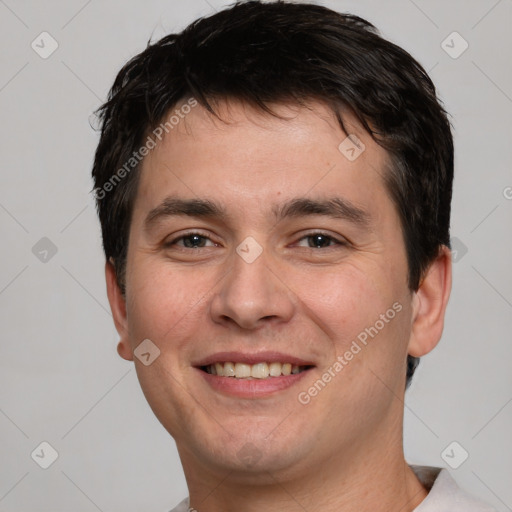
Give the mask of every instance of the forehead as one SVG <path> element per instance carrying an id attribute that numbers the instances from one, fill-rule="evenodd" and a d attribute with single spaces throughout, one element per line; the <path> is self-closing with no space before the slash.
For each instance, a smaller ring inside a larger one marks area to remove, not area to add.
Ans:
<path id="1" fill-rule="evenodd" d="M 321 103 L 312 102 L 305 107 L 289 104 L 271 105 L 272 110 L 282 118 L 260 111 L 240 102 L 228 101 L 216 104 L 217 118 L 198 105 L 193 108 L 175 124 L 144 160 L 137 194 L 136 209 L 152 210 L 170 195 L 192 199 L 219 198 L 217 202 L 228 208 L 237 209 L 240 215 L 268 210 L 268 215 L 274 215 L 279 201 L 289 201 L 296 197 L 324 197 L 340 194 L 356 206 L 376 206 L 385 192 L 383 177 L 388 160 L 386 151 L 375 143 L 370 136 L 349 113 L 343 117 L 346 133 L 341 129 L 334 113 Z"/>

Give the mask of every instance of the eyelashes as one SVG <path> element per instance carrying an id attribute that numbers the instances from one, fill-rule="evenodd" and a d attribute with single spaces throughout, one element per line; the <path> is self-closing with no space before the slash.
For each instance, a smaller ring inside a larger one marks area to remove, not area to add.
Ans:
<path id="1" fill-rule="evenodd" d="M 203 233 L 196 231 L 192 231 L 175 238 L 171 241 L 164 244 L 166 248 L 178 247 L 182 250 L 196 250 L 207 247 L 211 247 L 203 245 L 208 241 L 212 242 L 213 246 L 219 246 L 209 238 L 210 237 Z M 321 231 L 313 231 L 313 232 L 306 234 L 297 240 L 300 242 L 307 239 L 308 245 L 306 248 L 319 250 L 322 249 L 330 249 L 337 246 L 347 246 L 348 244 L 345 240 L 337 238 L 331 235 Z M 310 240 L 314 243 L 309 246 Z M 325 246 L 325 242 L 327 242 L 328 246 Z M 184 242 L 181 244 L 177 243 L 179 242 Z"/>
<path id="2" fill-rule="evenodd" d="M 345 241 L 340 240 L 336 238 L 331 235 L 321 232 L 315 232 L 305 235 L 298 240 L 301 241 L 307 239 L 312 239 L 318 242 L 318 239 L 323 239 L 333 243 L 333 244 L 326 247 L 309 246 L 309 248 L 315 248 L 320 249 L 333 247 L 337 245 L 343 246 L 347 245 Z"/>

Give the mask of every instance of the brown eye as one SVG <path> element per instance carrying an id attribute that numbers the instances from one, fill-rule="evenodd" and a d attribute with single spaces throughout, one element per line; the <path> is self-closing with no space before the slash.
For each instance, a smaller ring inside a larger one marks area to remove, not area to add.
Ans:
<path id="1" fill-rule="evenodd" d="M 196 249 L 200 248 L 205 247 L 206 241 L 211 241 L 208 237 L 196 232 L 191 232 L 174 239 L 174 240 L 165 244 L 166 247 L 171 247 L 176 245 L 188 249 Z"/>
<path id="2" fill-rule="evenodd" d="M 185 247 L 190 248 L 195 248 L 202 247 L 204 246 L 204 242 L 207 238 L 200 236 L 202 235 L 195 234 L 191 234 L 193 235 L 188 235 L 182 238 Z"/>
<path id="3" fill-rule="evenodd" d="M 319 249 L 332 247 L 338 245 L 346 245 L 344 242 L 324 233 L 316 232 L 307 235 L 301 238 L 301 241 L 306 239 L 308 243 L 307 247 L 311 248 L 315 248 Z"/>
<path id="4" fill-rule="evenodd" d="M 332 241 L 332 238 L 321 234 L 317 234 L 315 235 L 311 235 L 307 237 L 310 242 L 312 242 L 312 245 L 310 244 L 311 247 L 324 248 L 322 247 L 329 246 L 331 241 Z"/>

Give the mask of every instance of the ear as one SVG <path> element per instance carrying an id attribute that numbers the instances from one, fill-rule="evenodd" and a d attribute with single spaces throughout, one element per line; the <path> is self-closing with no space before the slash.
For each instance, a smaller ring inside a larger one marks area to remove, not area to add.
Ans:
<path id="1" fill-rule="evenodd" d="M 120 337 L 117 349 L 119 355 L 124 359 L 129 360 L 133 360 L 133 353 L 129 342 L 127 321 L 126 308 L 126 302 L 118 285 L 117 281 L 115 268 L 112 261 L 107 261 L 105 265 L 105 274 L 108 298 L 116 329 Z"/>
<path id="2" fill-rule="evenodd" d="M 408 349 L 408 354 L 415 357 L 423 356 L 435 348 L 441 337 L 444 325 L 444 317 L 451 290 L 452 280 L 452 262 L 450 249 L 446 246 L 442 246 L 437 257 L 430 266 L 418 289 L 414 294 L 413 301 L 412 329 Z"/>

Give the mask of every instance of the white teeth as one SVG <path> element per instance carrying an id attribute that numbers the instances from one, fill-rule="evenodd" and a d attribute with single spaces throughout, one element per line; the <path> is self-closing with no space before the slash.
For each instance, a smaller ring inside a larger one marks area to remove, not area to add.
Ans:
<path id="1" fill-rule="evenodd" d="M 235 377 L 235 368 L 234 364 L 230 362 L 226 362 L 225 364 L 224 362 L 224 371 L 223 375 L 227 377 Z"/>
<path id="2" fill-rule="evenodd" d="M 290 363 L 283 363 L 275 362 L 269 363 L 263 362 L 252 365 L 241 363 L 226 362 L 224 363 L 217 363 L 210 365 L 205 368 L 209 374 L 225 377 L 230 377 L 250 379 L 263 379 L 271 377 L 287 376 L 291 374 L 299 374 L 307 368 L 303 366 L 293 365 Z"/>
<path id="3" fill-rule="evenodd" d="M 247 364 L 241 363 L 236 363 L 235 366 L 235 377 L 238 378 L 243 378 L 250 377 L 251 375 L 251 366 Z"/>
<path id="4" fill-rule="evenodd" d="M 277 377 L 281 375 L 283 365 L 280 364 L 282 363 L 274 362 L 269 365 L 269 375 L 273 377 Z"/>
<path id="5" fill-rule="evenodd" d="M 267 364 L 268 363 L 258 363 L 260 364 L 253 365 L 251 369 L 251 377 L 256 378 L 260 379 L 265 378 L 269 376 L 269 368 Z"/>

